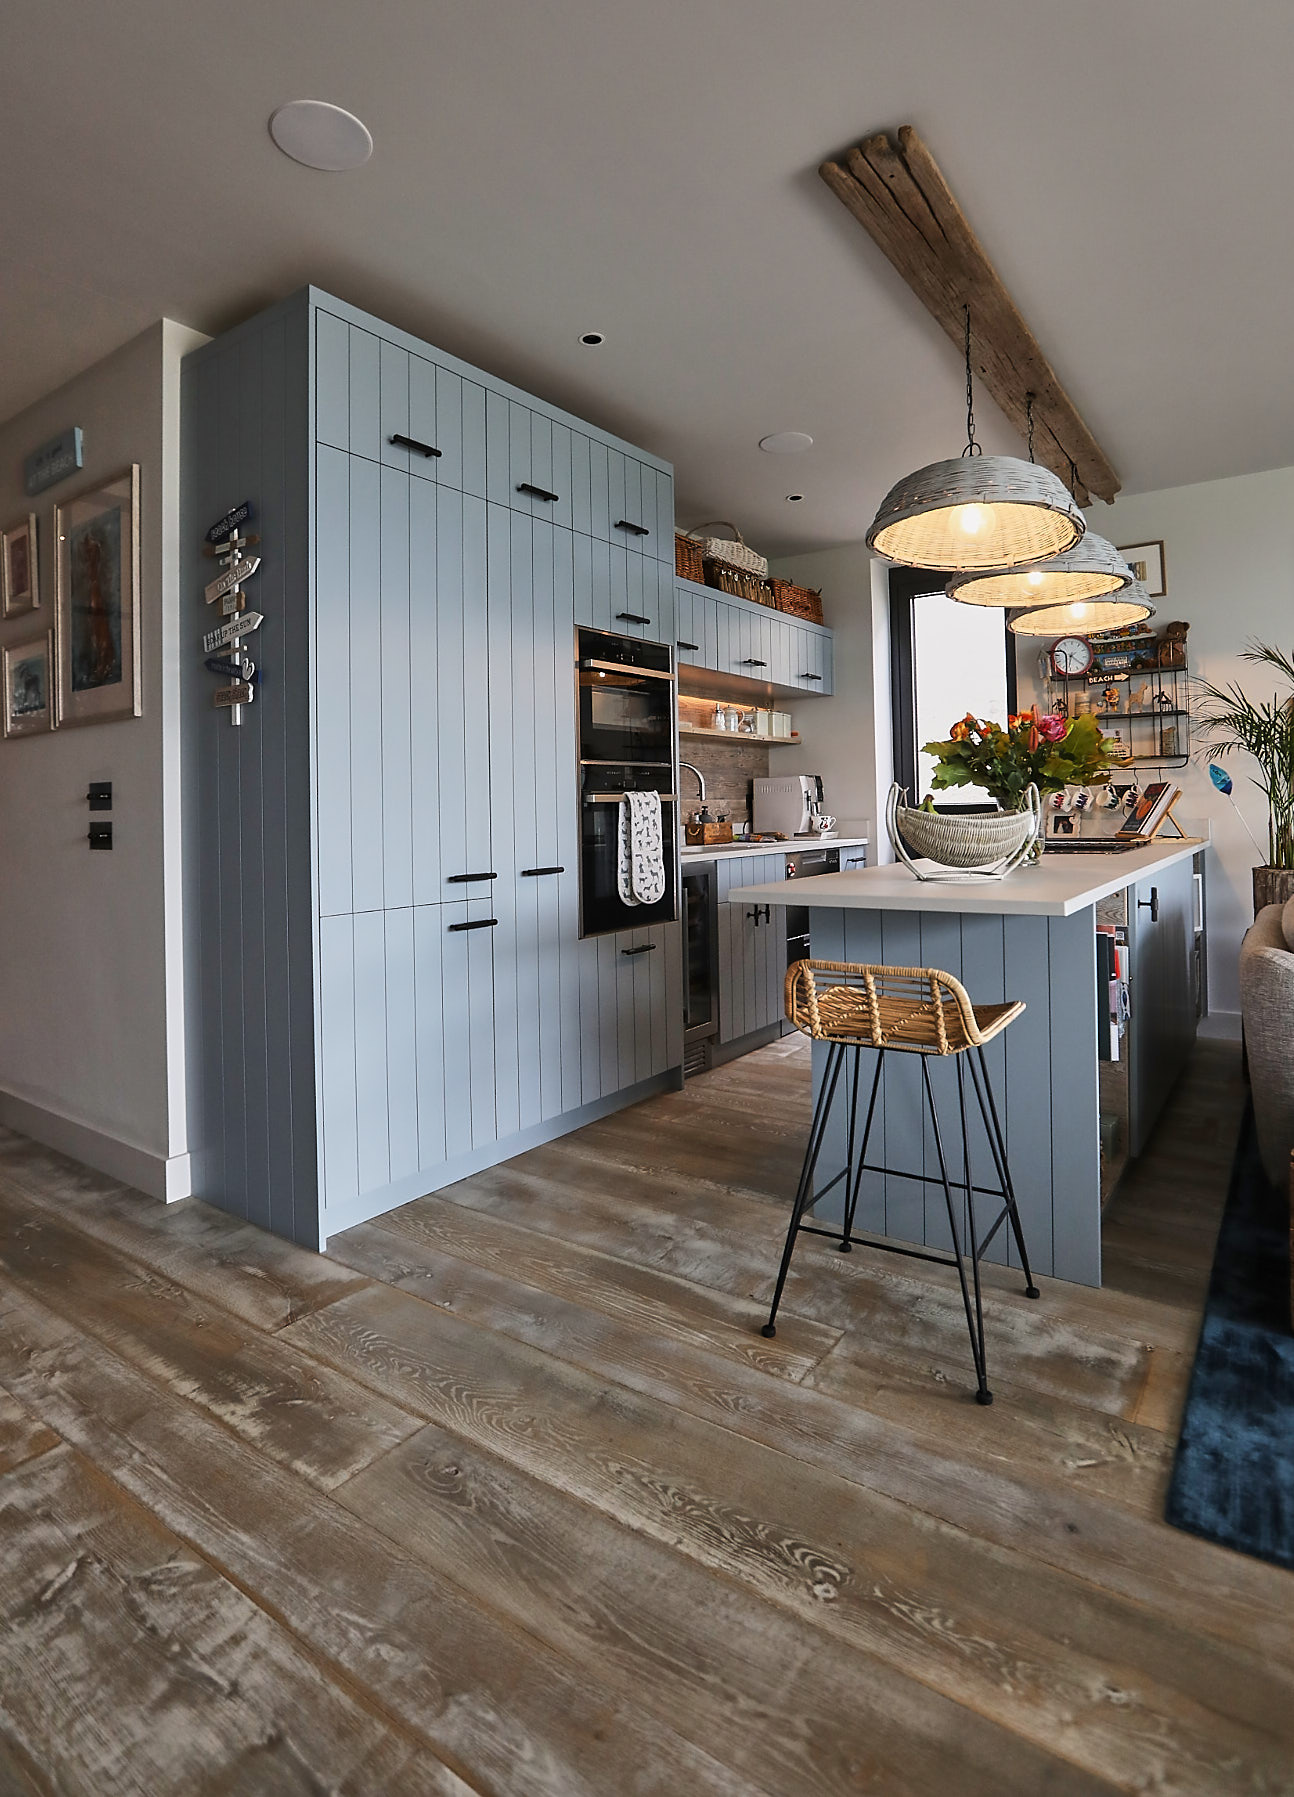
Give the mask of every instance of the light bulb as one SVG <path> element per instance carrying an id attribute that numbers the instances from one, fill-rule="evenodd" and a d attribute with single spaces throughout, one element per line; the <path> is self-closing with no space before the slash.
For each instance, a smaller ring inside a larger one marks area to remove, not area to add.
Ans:
<path id="1" fill-rule="evenodd" d="M 1038 571 L 1033 571 L 1027 575 L 1027 582 L 1029 586 L 1036 588 L 1042 585 L 1044 577 L 1042 573 Z"/>
<path id="2" fill-rule="evenodd" d="M 1080 620 L 1086 616 L 1088 607 L 1084 601 L 1074 601 L 1069 608 L 1069 613 L 1072 618 L 1076 620 Z"/>
<path id="3" fill-rule="evenodd" d="M 976 535 L 983 526 L 983 508 L 975 503 L 960 507 L 958 520 L 961 530 L 968 535 Z"/>

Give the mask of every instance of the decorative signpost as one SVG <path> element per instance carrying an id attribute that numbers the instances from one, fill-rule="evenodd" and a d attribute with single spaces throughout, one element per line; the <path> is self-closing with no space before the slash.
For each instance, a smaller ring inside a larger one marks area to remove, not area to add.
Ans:
<path id="1" fill-rule="evenodd" d="M 257 573 L 261 557 L 245 553 L 261 541 L 258 535 L 240 534 L 240 527 L 253 518 L 253 503 L 247 500 L 232 508 L 207 531 L 202 554 L 218 559 L 224 570 L 203 588 L 205 604 L 220 603 L 220 614 L 228 621 L 202 635 L 206 669 L 230 681 L 213 694 L 215 708 L 229 710 L 231 725 L 242 724 L 242 708 L 253 703 L 259 676 L 255 662 L 242 650 L 242 638 L 258 629 L 264 621 L 262 614 L 248 609 L 243 583 Z"/>

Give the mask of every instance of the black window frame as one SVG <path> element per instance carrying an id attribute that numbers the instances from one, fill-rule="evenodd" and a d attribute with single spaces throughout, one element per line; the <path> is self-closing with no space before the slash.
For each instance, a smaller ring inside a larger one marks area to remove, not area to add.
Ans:
<path id="1" fill-rule="evenodd" d="M 915 668 L 914 655 L 914 602 L 917 597 L 941 592 L 952 574 L 946 571 L 892 567 L 888 576 L 892 743 L 894 779 L 907 792 L 911 803 L 920 804 L 922 795 L 916 791 L 917 771 Z M 1018 710 L 1018 698 L 1015 642 L 1003 613 L 1005 675 L 1008 711 Z M 955 810 L 961 814 L 993 811 L 994 804 L 960 805 L 936 803 L 935 810 Z"/>

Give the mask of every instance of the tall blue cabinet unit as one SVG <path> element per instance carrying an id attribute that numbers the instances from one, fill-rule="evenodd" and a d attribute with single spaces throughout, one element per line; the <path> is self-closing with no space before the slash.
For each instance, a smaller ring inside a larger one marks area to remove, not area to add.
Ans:
<path id="1" fill-rule="evenodd" d="M 184 668 L 186 814 L 196 840 L 189 908 L 193 1023 L 189 1051 L 195 1190 L 211 1202 L 312 1247 L 342 1229 L 643 1096 L 675 1080 L 683 1059 L 681 937 L 677 923 L 580 940 L 574 641 L 580 623 L 673 643 L 673 480 L 669 466 L 312 288 L 196 351 L 184 363 L 184 605 L 193 651 Z M 215 568 L 200 552 L 207 526 L 247 498 L 262 565 L 248 583 L 249 603 L 265 620 L 248 642 L 262 680 L 238 727 L 213 702 L 221 678 L 204 668 L 199 637 L 217 621 L 201 595 Z"/>

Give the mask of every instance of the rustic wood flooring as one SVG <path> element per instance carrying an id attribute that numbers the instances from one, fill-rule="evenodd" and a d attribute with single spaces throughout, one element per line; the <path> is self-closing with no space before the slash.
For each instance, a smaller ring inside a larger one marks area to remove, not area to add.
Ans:
<path id="1" fill-rule="evenodd" d="M 1202 1042 L 1153 1144 L 1106 1211 L 1106 1286 L 1097 1293 L 1047 1280 L 1035 1305 L 1008 1271 L 987 1272 L 992 1409 L 974 1405 L 957 1285 L 943 1270 L 801 1242 L 775 1341 L 759 1336 L 807 1123 L 807 1055 L 791 1039 L 346 1234 L 317 1258 L 193 1201 L 165 1209 L 9 1132 L 0 1138 L 0 1792 L 266 1797 L 325 1792 L 508 1797 L 833 1797 L 837 1794 L 1287 1793 L 1294 1791 L 1294 1576 L 1167 1529 L 1161 1507 L 1242 1100 L 1236 1049 Z"/>

